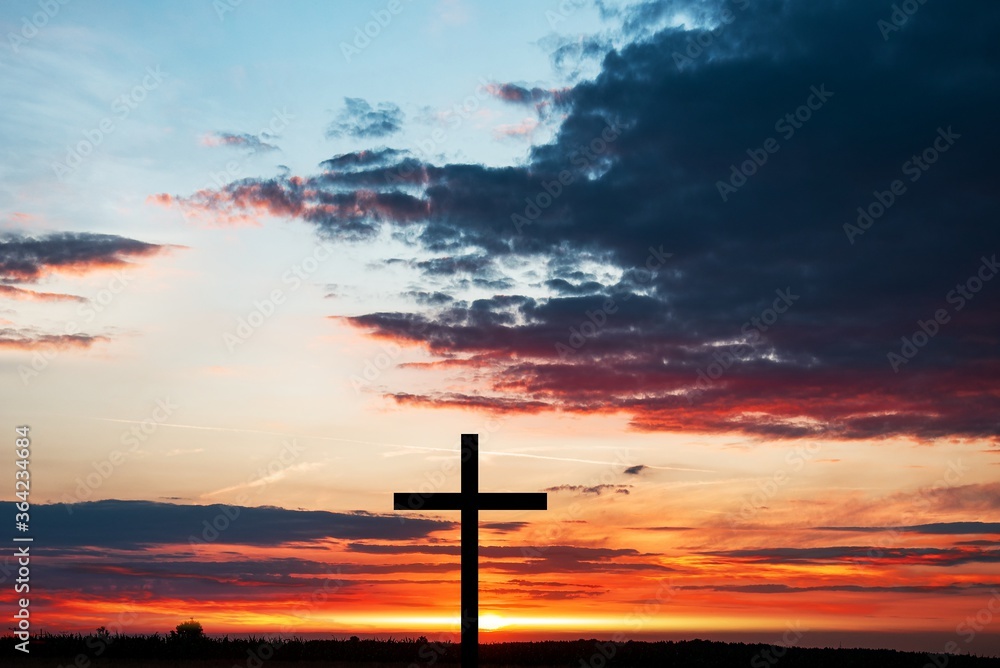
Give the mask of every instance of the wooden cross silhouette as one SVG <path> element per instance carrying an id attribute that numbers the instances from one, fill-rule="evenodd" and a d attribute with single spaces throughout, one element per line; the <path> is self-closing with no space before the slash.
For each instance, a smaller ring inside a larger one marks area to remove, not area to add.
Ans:
<path id="1" fill-rule="evenodd" d="M 479 625 L 478 602 L 478 522 L 480 510 L 547 510 L 547 493 L 494 493 L 478 491 L 478 434 L 461 434 L 461 493 L 394 493 L 394 510 L 460 510 L 461 598 L 461 665 L 465 668 L 472 668 L 478 665 L 478 637 Z"/>

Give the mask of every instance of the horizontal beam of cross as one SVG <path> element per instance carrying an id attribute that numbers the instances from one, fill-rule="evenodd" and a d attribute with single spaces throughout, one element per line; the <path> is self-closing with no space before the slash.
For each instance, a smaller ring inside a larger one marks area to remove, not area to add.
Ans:
<path id="1" fill-rule="evenodd" d="M 410 493 L 394 493 L 394 510 L 461 510 L 467 498 L 478 510 L 547 510 L 547 493 L 511 493 L 479 492 L 470 498 L 462 493 L 438 492 L 427 494 L 418 492 Z"/>

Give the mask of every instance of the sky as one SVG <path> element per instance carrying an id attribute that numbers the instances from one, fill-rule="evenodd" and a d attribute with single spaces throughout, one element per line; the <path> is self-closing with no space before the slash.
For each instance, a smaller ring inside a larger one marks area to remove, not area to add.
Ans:
<path id="1" fill-rule="evenodd" d="M 664 0 L 658 2 L 410 0 L 341 3 L 216 0 L 147 3 L 19 0 L 0 7 L 0 371 L 4 429 L 31 426 L 32 614 L 45 631 L 163 632 L 194 616 L 208 632 L 458 637 L 458 514 L 392 510 L 394 491 L 459 491 L 459 435 L 480 433 L 482 491 L 548 492 L 548 510 L 482 512 L 480 536 L 482 640 L 572 637 L 779 639 L 798 628 L 795 644 L 861 646 L 1000 654 L 1000 392 L 997 170 L 1000 49 L 993 34 L 1000 7 L 980 2 Z M 0 599 L 13 606 L 13 556 L 0 564 Z M 15 459 L 6 456 L 1 495 L 13 515 Z"/>

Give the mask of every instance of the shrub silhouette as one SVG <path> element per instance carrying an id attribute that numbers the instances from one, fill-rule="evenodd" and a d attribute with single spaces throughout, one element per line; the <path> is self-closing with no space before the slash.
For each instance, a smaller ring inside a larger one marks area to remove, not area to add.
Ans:
<path id="1" fill-rule="evenodd" d="M 201 623 L 193 619 L 178 624 L 175 631 L 171 631 L 171 639 L 178 640 L 184 642 L 195 642 L 204 639 L 204 631 Z"/>

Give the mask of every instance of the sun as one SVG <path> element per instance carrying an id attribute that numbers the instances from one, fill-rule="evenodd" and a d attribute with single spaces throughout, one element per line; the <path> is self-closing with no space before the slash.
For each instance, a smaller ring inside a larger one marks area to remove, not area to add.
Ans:
<path id="1" fill-rule="evenodd" d="M 479 628 L 485 631 L 492 631 L 500 629 L 507 625 L 507 623 L 501 616 L 490 613 L 479 616 Z"/>

